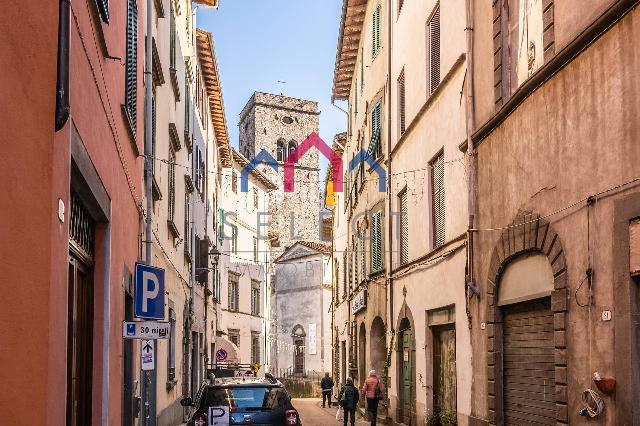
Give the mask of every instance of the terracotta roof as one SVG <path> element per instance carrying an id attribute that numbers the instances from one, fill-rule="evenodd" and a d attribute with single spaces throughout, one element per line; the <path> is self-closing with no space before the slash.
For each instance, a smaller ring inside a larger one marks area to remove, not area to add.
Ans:
<path id="1" fill-rule="evenodd" d="M 330 245 L 315 242 L 305 241 L 297 241 L 297 243 L 299 243 L 305 246 L 310 248 L 324 253 L 329 252 L 331 252 L 332 249 Z"/>
<path id="2" fill-rule="evenodd" d="M 210 33 L 198 28 L 196 31 L 197 47 L 198 56 L 208 95 L 212 121 L 217 142 L 220 156 L 223 167 L 232 167 L 229 138 L 219 73 L 213 40 Z M 203 0 L 202 3 L 213 5 L 217 6 L 217 0 L 209 0 L 208 2 Z"/>
<path id="3" fill-rule="evenodd" d="M 343 7 L 334 73 L 332 100 L 347 100 L 349 96 L 359 48 L 361 33 L 365 16 L 367 4 L 367 0 L 343 0 Z"/>
<path id="4" fill-rule="evenodd" d="M 219 5 L 219 1 L 217 0 L 191 0 L 195 3 L 202 4 L 209 6 L 211 6 L 217 8 Z"/>
<path id="5" fill-rule="evenodd" d="M 267 187 L 268 190 L 274 190 L 278 187 L 262 173 L 258 169 L 254 169 L 249 173 L 253 176 L 260 182 Z M 243 168 L 249 163 L 248 159 L 238 152 L 233 148 L 231 148 L 233 159 L 236 162 Z"/>

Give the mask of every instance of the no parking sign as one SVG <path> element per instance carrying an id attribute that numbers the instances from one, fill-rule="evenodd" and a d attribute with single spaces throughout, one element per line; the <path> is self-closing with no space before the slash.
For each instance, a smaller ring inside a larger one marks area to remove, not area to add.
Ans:
<path id="1" fill-rule="evenodd" d="M 228 355 L 225 349 L 218 349 L 215 354 L 217 362 L 218 361 L 224 361 L 227 359 Z"/>

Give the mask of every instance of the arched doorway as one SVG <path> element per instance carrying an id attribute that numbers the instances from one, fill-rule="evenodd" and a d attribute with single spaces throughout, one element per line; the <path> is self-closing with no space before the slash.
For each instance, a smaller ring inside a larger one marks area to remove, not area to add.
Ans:
<path id="1" fill-rule="evenodd" d="M 293 341 L 293 370 L 294 374 L 299 375 L 304 375 L 305 371 L 305 340 L 306 334 L 303 327 L 298 324 L 293 328 L 291 336 Z"/>
<path id="2" fill-rule="evenodd" d="M 405 303 L 399 313 L 401 314 L 397 330 L 397 352 L 396 359 L 398 383 L 398 403 L 396 415 L 399 422 L 406 424 L 413 424 L 416 391 L 415 390 L 415 334 L 412 315 Z"/>
<path id="3" fill-rule="evenodd" d="M 551 225 L 532 212 L 520 212 L 498 240 L 493 252 L 487 279 L 487 314 L 492 327 L 487 327 L 488 409 L 492 424 L 517 425 L 533 421 L 539 424 L 567 423 L 567 359 L 556 355 L 567 351 L 566 336 L 567 311 L 569 296 L 567 285 L 567 264 L 560 238 Z"/>
<path id="4" fill-rule="evenodd" d="M 386 345 L 386 341 L 385 326 L 383 321 L 380 317 L 376 317 L 372 323 L 370 333 L 370 360 L 371 368 L 375 370 L 379 378 L 383 380 L 385 373 Z"/>
<path id="5" fill-rule="evenodd" d="M 367 376 L 366 350 L 366 334 L 365 323 L 361 323 L 359 331 L 359 347 L 358 345 L 359 359 L 358 357 L 359 364 L 358 368 L 359 372 L 359 380 L 360 386 L 363 384 Z"/>

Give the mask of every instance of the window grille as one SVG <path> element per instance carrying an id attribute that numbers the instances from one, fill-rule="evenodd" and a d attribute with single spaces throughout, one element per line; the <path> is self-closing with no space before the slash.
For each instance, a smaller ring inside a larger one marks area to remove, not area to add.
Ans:
<path id="1" fill-rule="evenodd" d="M 69 239 L 74 248 L 77 250 L 89 260 L 93 259 L 95 239 L 95 223 L 88 211 L 84 206 L 78 195 L 73 190 L 71 193 L 71 208 L 69 224 Z"/>

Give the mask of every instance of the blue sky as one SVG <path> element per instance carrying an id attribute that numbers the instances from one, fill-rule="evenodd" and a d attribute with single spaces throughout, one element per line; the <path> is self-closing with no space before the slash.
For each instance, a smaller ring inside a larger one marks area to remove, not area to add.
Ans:
<path id="1" fill-rule="evenodd" d="M 232 145 L 238 148 L 238 119 L 241 111 L 253 92 L 261 91 L 318 101 L 320 112 L 320 136 L 330 145 L 335 134 L 346 129 L 346 115 L 331 105 L 331 93 L 337 41 L 343 0 L 221 0 L 218 10 L 198 10 L 198 26 L 213 34 L 221 77 L 228 126 Z M 322 180 L 327 161 L 321 156 Z"/>

